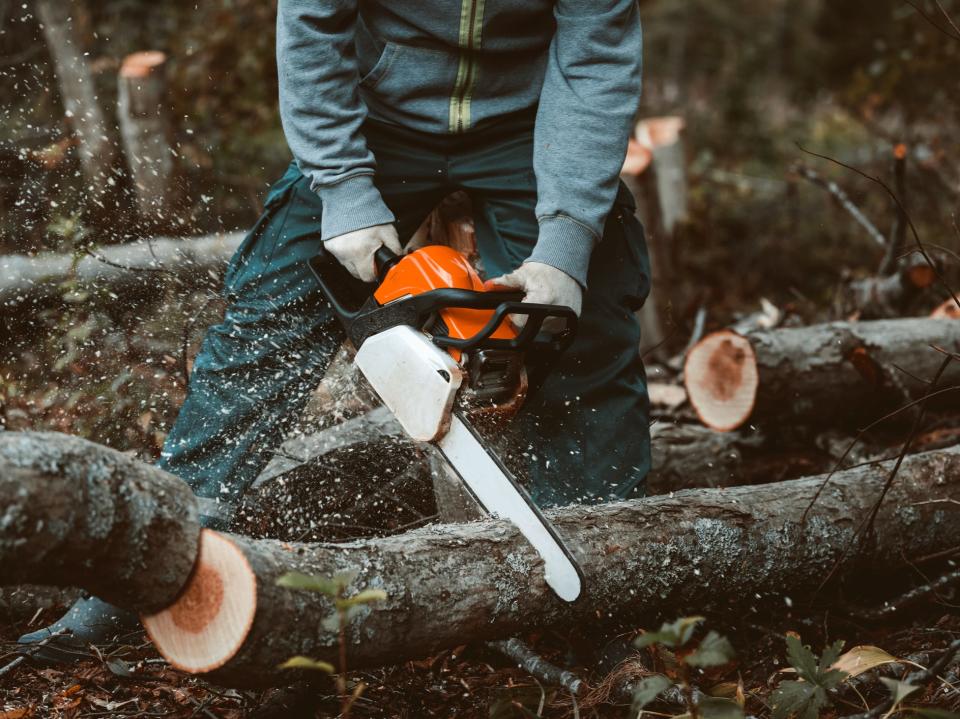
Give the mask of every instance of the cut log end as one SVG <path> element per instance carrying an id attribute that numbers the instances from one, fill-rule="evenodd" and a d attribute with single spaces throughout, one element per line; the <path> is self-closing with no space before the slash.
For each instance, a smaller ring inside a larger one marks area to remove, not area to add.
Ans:
<path id="1" fill-rule="evenodd" d="M 723 330 L 709 335 L 694 346 L 688 353 L 684 369 L 685 385 L 691 404 L 704 424 L 717 431 L 731 431 L 745 423 L 753 411 L 758 387 L 758 373 L 756 355 L 749 341 L 738 333 L 728 330 Z"/>
<path id="2" fill-rule="evenodd" d="M 929 318 L 936 319 L 960 319 L 960 309 L 952 298 L 944 302 L 932 311 Z"/>
<path id="3" fill-rule="evenodd" d="M 175 668 L 192 673 L 208 672 L 221 667 L 237 653 L 249 633 L 256 612 L 257 596 L 256 577 L 243 553 L 226 537 L 206 529 L 201 532 L 199 555 L 194 572 L 178 599 L 170 606 L 155 614 L 142 616 L 142 622 L 159 653 Z"/>
<path id="4" fill-rule="evenodd" d="M 167 58 L 166 53 L 159 51 L 145 51 L 133 53 L 125 57 L 122 63 L 119 75 L 125 78 L 143 78 L 148 76 L 157 68 L 161 66 L 166 62 Z"/>

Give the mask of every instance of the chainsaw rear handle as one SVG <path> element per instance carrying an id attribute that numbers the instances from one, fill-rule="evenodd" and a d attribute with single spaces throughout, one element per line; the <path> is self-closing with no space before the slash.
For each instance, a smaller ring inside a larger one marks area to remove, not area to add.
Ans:
<path id="1" fill-rule="evenodd" d="M 421 330 L 442 310 L 453 309 L 493 310 L 494 314 L 485 326 L 472 337 L 461 339 L 434 334 L 431 341 L 439 347 L 468 351 L 483 349 L 529 350 L 561 352 L 574 340 L 578 318 L 572 310 L 566 307 L 522 302 L 523 292 L 495 290 L 481 292 L 456 288 L 441 288 L 402 298 L 381 307 L 373 298 L 373 286 L 355 278 L 328 252 L 322 250 L 308 262 L 321 288 L 348 335 L 358 349 L 368 337 L 401 324 Z M 516 338 L 509 339 L 493 338 L 492 334 L 510 314 L 527 316 L 528 320 Z M 383 281 L 387 273 L 401 258 L 383 245 L 375 254 L 379 282 Z M 564 319 L 565 325 L 561 331 L 541 333 L 543 322 L 549 318 Z"/>

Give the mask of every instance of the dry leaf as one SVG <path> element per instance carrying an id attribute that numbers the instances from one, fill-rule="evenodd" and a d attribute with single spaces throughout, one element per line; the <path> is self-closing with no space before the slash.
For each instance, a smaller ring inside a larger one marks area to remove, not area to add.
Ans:
<path id="1" fill-rule="evenodd" d="M 846 673 L 850 679 L 883 664 L 902 661 L 875 646 L 861 645 L 853 648 L 846 652 L 832 665 L 832 669 L 837 669 Z"/>

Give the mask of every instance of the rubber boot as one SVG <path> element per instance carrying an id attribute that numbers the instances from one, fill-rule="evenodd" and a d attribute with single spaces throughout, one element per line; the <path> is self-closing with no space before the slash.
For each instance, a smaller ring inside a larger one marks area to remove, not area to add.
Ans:
<path id="1" fill-rule="evenodd" d="M 47 627 L 20 637 L 17 643 L 28 647 L 21 652 L 31 661 L 43 665 L 71 663 L 94 656 L 88 649 L 89 645 L 111 644 L 120 636 L 137 630 L 140 626 L 139 619 L 136 613 L 118 608 L 94 597 L 78 599 L 60 620 Z M 65 634 L 49 639 L 51 635 L 65 629 Z M 29 647 L 47 639 L 47 644 Z"/>

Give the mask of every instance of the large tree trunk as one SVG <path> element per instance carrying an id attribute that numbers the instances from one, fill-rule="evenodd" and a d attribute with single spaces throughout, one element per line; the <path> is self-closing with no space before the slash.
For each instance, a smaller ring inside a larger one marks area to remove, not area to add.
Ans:
<path id="1" fill-rule="evenodd" d="M 960 344 L 960 321 L 914 318 L 853 323 L 841 322 L 802 327 L 752 331 L 743 335 L 726 329 L 707 336 L 688 352 L 683 376 L 690 401 L 705 425 L 724 432 L 740 427 L 750 420 L 755 424 L 767 421 L 837 423 L 876 419 L 892 409 L 924 395 L 944 357 L 930 346 L 953 348 Z M 953 363 L 941 379 L 940 387 L 960 383 L 960 363 Z"/>
<path id="2" fill-rule="evenodd" d="M 4 584 L 26 583 L 81 587 L 114 604 L 141 611 L 155 611 L 173 602 L 194 567 L 200 529 L 194 494 L 181 480 L 123 454 L 72 436 L 52 433 L 0 432 L 0 580 Z"/>
<path id="3" fill-rule="evenodd" d="M 103 110 L 99 104 L 93 77 L 85 54 L 83 33 L 81 25 L 88 16 L 81 0 L 37 0 L 36 7 L 46 41 L 53 63 L 64 108 L 78 142 L 80 162 L 87 187 L 87 197 L 103 207 L 102 200 L 115 184 L 110 182 L 116 162 L 115 129 L 107 124 Z"/>
<path id="4" fill-rule="evenodd" d="M 101 258 L 85 256 L 76 261 L 72 255 L 51 253 L 34 256 L 8 255 L 0 257 L 0 307 L 12 317 L 22 317 L 59 299 L 63 293 L 62 283 L 72 279 L 76 289 L 100 292 L 112 302 L 121 297 L 154 295 L 170 282 L 177 282 L 186 287 L 194 287 L 221 278 L 230 258 L 243 238 L 244 232 L 185 238 L 162 238 L 101 248 L 95 253 Z"/>
<path id="5" fill-rule="evenodd" d="M 301 544 L 249 539 L 203 530 L 199 560 L 176 603 L 144 620 L 159 650 L 176 665 L 192 671 L 211 671 L 219 682 L 241 685 L 289 680 L 276 666 L 297 653 L 331 661 L 338 655 L 338 632 L 326 622 L 334 607 L 324 594 L 278 587 L 275 580 L 291 570 L 322 577 L 351 575 L 347 595 L 368 588 L 383 589 L 388 598 L 365 606 L 351 618 L 346 629 L 346 648 L 351 667 L 392 663 L 472 640 L 505 637 L 517 632 L 561 622 L 596 622 L 598 617 L 634 622 L 687 611 L 744 611 L 744 604 L 782 606 L 786 596 L 796 602 L 813 593 L 838 560 L 845 559 L 841 573 L 862 570 L 875 575 L 896 570 L 907 556 L 927 555 L 960 542 L 960 448 L 907 457 L 879 513 L 869 542 L 852 544 L 855 532 L 879 494 L 891 463 L 836 473 L 803 524 L 801 518 L 824 477 L 751 487 L 683 491 L 667 497 L 551 511 L 548 516 L 573 550 L 585 574 L 585 597 L 569 605 L 549 592 L 536 554 L 509 524 L 494 519 L 465 525 L 439 525 L 391 537 L 336 544 Z M 37 581 L 30 571 L 41 573 L 42 581 L 79 584 L 100 591 L 122 555 L 122 544 L 105 553 L 93 547 L 84 571 L 56 577 L 32 559 L 31 527 L 6 521 L 12 507 L 21 507 L 16 490 L 31 472 L 49 486 L 33 498 L 28 517 L 41 517 L 40 506 L 60 507 L 55 495 L 71 483 L 93 482 L 99 465 L 112 483 L 129 470 L 146 505 L 151 487 L 169 493 L 169 476 L 146 466 L 125 466 L 105 450 L 59 436 L 23 434 L 0 443 L 4 481 L 15 492 L 5 496 L 0 524 L 0 581 Z M 169 546 L 141 553 L 141 576 L 165 574 L 170 561 L 182 553 Z M 43 460 L 66 455 L 54 447 L 66 441 L 88 445 L 74 457 L 101 456 L 101 463 L 87 462 L 92 471 L 74 471 L 75 462 Z M 183 519 L 184 546 L 194 552 L 192 519 Z M 186 510 L 168 517 L 167 537 L 179 520 L 193 515 Z M 7 571 L 20 567 L 14 580 Z M 146 588 L 148 579 L 132 582 Z"/>

